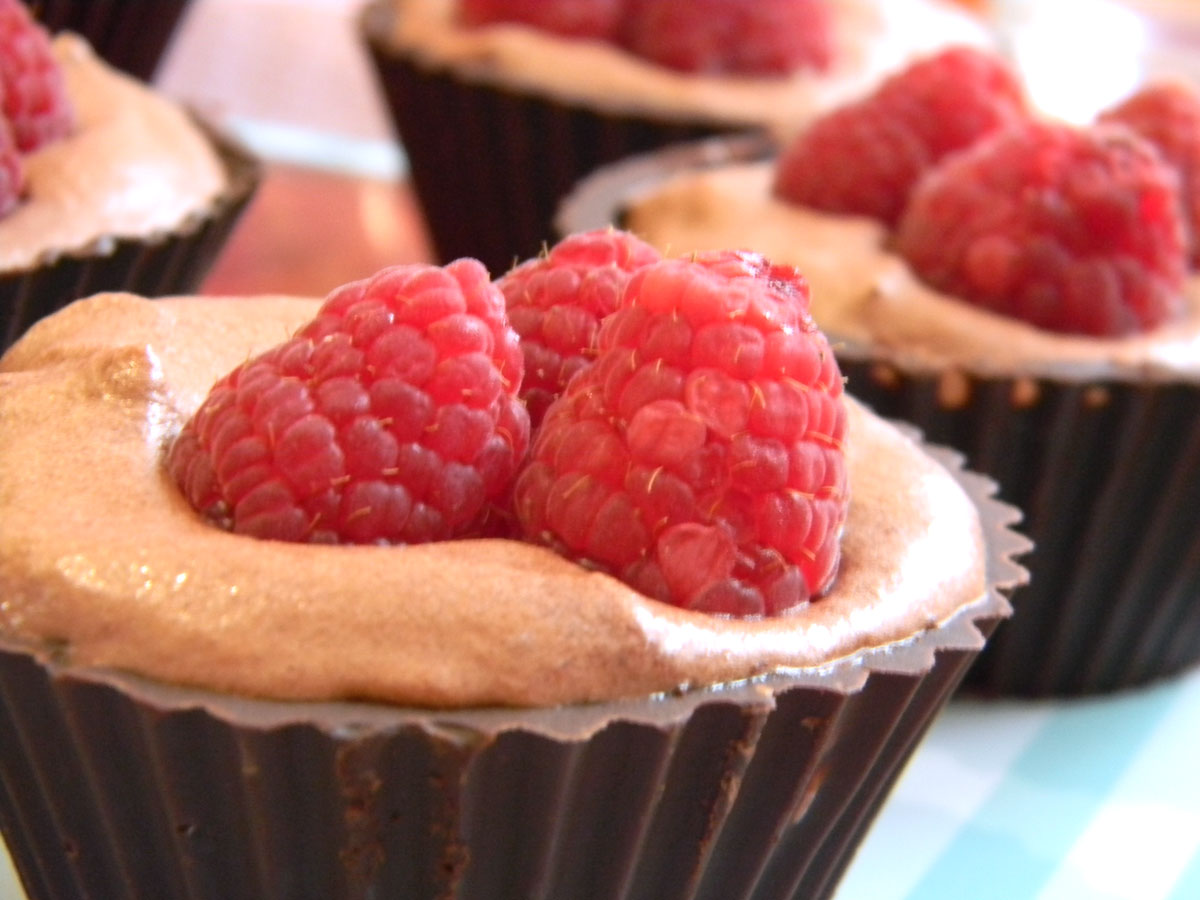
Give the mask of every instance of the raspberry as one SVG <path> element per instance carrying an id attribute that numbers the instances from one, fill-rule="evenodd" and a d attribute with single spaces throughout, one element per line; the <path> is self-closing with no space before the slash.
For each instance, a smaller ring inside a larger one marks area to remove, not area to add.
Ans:
<path id="1" fill-rule="evenodd" d="M 1075 128 L 1062 123 L 1032 123 L 1003 132 L 948 160 L 919 184 L 896 231 L 896 247 L 921 277 L 938 289 L 987 308 L 1054 331 L 1109 337 L 1145 330 L 1171 319 L 1182 310 L 1185 272 L 1184 230 L 1175 174 L 1152 146 L 1126 129 L 1113 127 Z"/>
<path id="2" fill-rule="evenodd" d="M 9 126 L 4 119 L 0 117 L 0 219 L 17 207 L 24 187 L 24 174 L 22 162 Z"/>
<path id="3" fill-rule="evenodd" d="M 1192 267 L 1200 268 L 1200 95 L 1195 88 L 1181 81 L 1148 85 L 1118 105 L 1100 114 L 1099 121 L 1107 123 L 1119 123 L 1129 127 L 1156 146 L 1180 176 L 1184 212 L 1189 234 L 1189 256 Z"/>
<path id="4" fill-rule="evenodd" d="M 919 61 L 889 78 L 871 95 L 819 118 L 793 140 L 778 162 L 774 191 L 783 200 L 831 212 L 866 215 L 893 225 L 900 215 L 910 192 L 923 173 L 952 152 L 967 147 L 994 130 L 1029 118 L 1029 108 L 1017 77 L 1001 58 L 972 47 L 953 47 Z"/>
<path id="5" fill-rule="evenodd" d="M 756 254 L 723 252 L 651 264 L 632 275 L 621 306 L 601 324 L 597 362 L 577 375 L 547 413 L 513 493 L 517 517 L 526 538 L 551 545 L 564 555 L 619 577 L 644 594 L 689 609 L 739 616 L 775 615 L 802 604 L 828 588 L 837 567 L 840 535 L 847 507 L 842 380 L 829 345 L 808 314 L 808 285 L 795 269 L 772 265 Z"/>
<path id="6" fill-rule="evenodd" d="M 666 67 L 692 73 L 779 76 L 802 70 L 825 71 L 833 58 L 833 13 L 829 0 L 696 0 L 681 4 L 678 0 L 634 0 L 628 8 L 623 33 L 623 43 L 632 53 Z"/>
<path id="7" fill-rule="evenodd" d="M 209 519 L 236 532 L 263 538 L 330 543 L 420 543 L 482 531 L 489 506 L 505 499 L 528 443 L 528 417 L 515 395 L 523 371 L 517 337 L 506 321 L 502 297 L 479 262 L 461 259 L 443 268 L 421 265 L 395 266 L 331 292 L 315 318 L 287 341 L 238 367 L 218 382 L 172 446 L 167 469 L 195 508 Z"/>
<path id="8" fill-rule="evenodd" d="M 0 84 L 3 88 L 3 112 L 11 124 L 18 148 L 22 153 L 29 153 L 55 140 L 69 135 L 74 127 L 74 112 L 66 93 L 64 78 L 53 53 L 48 34 L 33 20 L 20 0 L 0 0 Z"/>
<path id="9" fill-rule="evenodd" d="M 629 233 L 610 228 L 567 236 L 543 257 L 527 261 L 496 281 L 505 296 L 509 317 L 521 340 L 526 373 L 520 394 L 529 411 L 533 428 L 538 426 L 549 403 L 559 395 L 573 375 L 592 362 L 600 320 L 615 310 L 632 271 L 661 258 L 657 250 Z"/>
<path id="10" fill-rule="evenodd" d="M 624 0 L 460 0 L 460 14 L 465 24 L 472 26 L 506 22 L 519 23 L 571 38 L 592 38 L 611 41 L 615 40 L 619 21 L 623 13 Z"/>

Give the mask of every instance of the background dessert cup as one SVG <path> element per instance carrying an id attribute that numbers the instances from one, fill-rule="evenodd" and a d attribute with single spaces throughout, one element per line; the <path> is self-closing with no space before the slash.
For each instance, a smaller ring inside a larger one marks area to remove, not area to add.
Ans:
<path id="1" fill-rule="evenodd" d="M 177 108 L 136 81 L 105 66 L 82 40 L 65 34 L 55 40 L 55 53 L 62 63 L 79 121 L 74 134 L 25 157 L 29 196 L 0 222 L 0 347 L 7 347 L 34 321 L 76 299 L 99 291 L 124 290 L 152 296 L 196 290 L 258 186 L 260 171 L 257 159 L 215 124 Z"/>
<path id="2" fill-rule="evenodd" d="M 964 450 L 971 465 L 999 480 L 1001 496 L 1024 510 L 1024 529 L 1036 546 L 1028 561 L 1033 578 L 1015 597 L 1016 615 L 995 636 L 965 679 L 974 688 L 994 694 L 1069 695 L 1110 691 L 1167 676 L 1200 662 L 1200 619 L 1194 593 L 1200 566 L 1200 504 L 1193 475 L 1200 453 L 1200 355 L 1196 351 L 1196 309 L 1200 307 L 1200 288 L 1189 282 L 1189 320 L 1132 339 L 1062 338 L 964 305 L 919 284 L 902 260 L 887 251 L 882 227 L 868 221 L 789 208 L 768 198 L 775 144 L 751 138 L 707 141 L 625 161 L 588 177 L 562 205 L 558 228 L 570 231 L 616 222 L 677 253 L 728 243 L 730 234 L 776 261 L 801 266 L 812 286 L 814 316 L 834 345 L 849 390 L 881 414 L 915 423 L 929 438 Z M 693 175 L 747 171 L 736 186 L 694 188 Z"/>
<path id="3" fill-rule="evenodd" d="M 249 151 L 214 124 L 197 119 L 197 126 L 209 137 L 227 172 L 227 189 L 210 207 L 172 229 L 152 232 L 138 237 L 102 237 L 85 250 L 49 254 L 37 265 L 0 272 L 0 346 L 7 347 L 36 320 L 76 299 L 99 291 L 125 290 L 153 297 L 198 289 L 256 190 L 260 176 L 259 162 Z"/>
<path id="4" fill-rule="evenodd" d="M 850 418 L 861 513 L 852 508 L 840 585 L 822 603 L 846 604 L 866 560 L 868 521 L 903 489 L 866 471 L 873 453 L 911 465 L 921 487 L 901 510 L 926 523 L 936 506 L 954 525 L 929 528 L 884 516 L 882 528 L 913 535 L 902 546 L 945 566 L 909 566 L 909 552 L 898 553 L 902 620 L 917 623 L 902 635 L 853 615 L 831 632 L 856 636 L 860 649 L 823 662 L 687 689 L 655 672 L 651 659 L 723 665 L 738 652 L 706 652 L 710 639 L 768 648 L 776 635 L 800 636 L 824 615 L 817 604 L 788 620 L 719 620 L 656 603 L 540 548 L 506 541 L 457 541 L 403 548 L 292 545 L 231 535 L 200 522 L 160 470 L 161 447 L 200 399 L 195 388 L 245 354 L 242 328 L 276 340 L 281 324 L 311 315 L 313 303 L 282 299 L 139 300 L 111 295 L 83 302 L 40 323 L 0 362 L 0 455 L 24 455 L 48 433 L 39 396 L 70 405 L 69 433 L 113 423 L 111 447 L 70 441 L 67 492 L 85 480 L 98 492 L 31 527 L 27 493 L 55 464 L 27 474 L 0 532 L 0 822 L 29 897 L 369 897 L 828 897 L 901 768 L 994 625 L 1009 612 L 1006 594 L 1026 576 L 1012 558 L 1028 546 L 1010 527 L 1018 513 L 994 499 L 992 481 L 963 470 L 958 455 L 922 446 L 855 406 Z M 186 688 L 96 662 L 120 645 L 146 668 L 183 662 L 211 682 Z M 266 671 L 280 676 L 275 700 L 228 686 Z M 109 609 L 97 631 L 69 611 L 76 602 Z M 183 643 L 145 642 L 147 614 Z M 287 691 L 324 682 L 327 699 L 287 699 Z M 52 547 L 60 565 L 41 566 L 35 546 Z M 383 648 L 374 655 L 354 649 L 353 633 Z M 90 525 L 70 510 L 108 506 Z M 304 646 L 291 628 L 324 638 Z M 797 643 L 816 647 L 824 626 Z M 87 460 L 106 458 L 102 480 Z M 973 552 L 937 555 L 948 545 Z M 629 639 L 645 653 L 620 650 Z"/>
<path id="5" fill-rule="evenodd" d="M 988 34 L 972 16 L 940 0 L 907 4 L 902 9 L 869 0 L 836 3 L 838 45 L 831 70 L 783 79 L 726 79 L 671 72 L 594 41 L 566 41 L 512 25 L 467 32 L 453 24 L 453 4 L 438 0 L 371 0 L 362 13 L 360 29 L 411 167 L 411 176 L 440 260 L 475 256 L 497 276 L 553 238 L 552 219 L 557 202 L 577 180 L 600 164 L 670 143 L 712 134 L 763 129 L 789 131 L 827 106 L 868 90 L 875 81 L 913 56 L 951 42 L 988 43 Z"/>
<path id="6" fill-rule="evenodd" d="M 188 5 L 189 0 L 38 0 L 28 3 L 37 17 L 51 32 L 71 31 L 81 35 L 94 47 L 99 55 L 112 65 L 144 81 L 150 81 Z"/>

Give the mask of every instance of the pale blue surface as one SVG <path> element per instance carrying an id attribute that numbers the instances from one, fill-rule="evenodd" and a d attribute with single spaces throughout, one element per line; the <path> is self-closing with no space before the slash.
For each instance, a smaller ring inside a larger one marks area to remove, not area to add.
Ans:
<path id="1" fill-rule="evenodd" d="M 17 900 L 24 897 L 10 863 L 6 853 L 0 857 L 0 896 L 6 900 Z"/>
<path id="2" fill-rule="evenodd" d="M 836 900 L 936 900 L 965 897 L 983 900 L 1196 900 L 1200 895 L 1200 671 L 1177 680 L 1107 698 L 1033 703 L 956 700 L 943 714 L 908 769 L 841 886 Z"/>

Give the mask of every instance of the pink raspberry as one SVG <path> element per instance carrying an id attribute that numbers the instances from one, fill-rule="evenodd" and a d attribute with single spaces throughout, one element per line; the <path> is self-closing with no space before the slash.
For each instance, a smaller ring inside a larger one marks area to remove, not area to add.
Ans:
<path id="1" fill-rule="evenodd" d="M 689 609 L 739 616 L 775 615 L 816 597 L 830 585 L 839 560 L 839 539 L 847 508 L 842 379 L 829 345 L 808 314 L 808 285 L 795 269 L 772 265 L 756 254 L 723 252 L 651 264 L 632 275 L 621 306 L 600 327 L 598 361 L 575 377 L 547 413 L 514 492 L 514 506 L 524 534 L 590 566 L 616 575 L 646 595 Z"/>
<path id="2" fill-rule="evenodd" d="M 507 323 L 502 296 L 478 261 L 461 259 L 443 268 L 420 265 L 395 266 L 331 292 L 315 318 L 291 339 L 245 363 L 220 380 L 176 440 L 168 458 L 168 470 L 192 505 L 207 518 L 236 532 L 263 538 L 330 543 L 416 543 L 456 537 L 482 529 L 491 504 L 503 503 L 528 445 L 528 418 L 516 395 L 523 368 L 517 337 Z"/>
<path id="3" fill-rule="evenodd" d="M 537 428 L 550 402 L 560 395 L 572 376 L 593 361 L 600 320 L 616 309 L 632 271 L 662 258 L 658 251 L 630 233 L 612 228 L 567 236 L 542 257 L 525 262 L 496 281 L 506 298 L 508 315 L 521 340 L 526 373 L 520 394 L 528 409 L 533 427 Z"/>
<path id="4" fill-rule="evenodd" d="M 1189 233 L 1189 256 L 1192 267 L 1200 268 L 1200 92 L 1186 82 L 1176 81 L 1148 85 L 1118 105 L 1102 113 L 1098 120 L 1107 123 L 1119 123 L 1131 128 L 1153 144 L 1176 169 L 1180 176 L 1184 214 Z"/>
<path id="5" fill-rule="evenodd" d="M 18 0 L 0 0 L 0 84 L 3 88 L 3 111 L 13 130 L 17 146 L 22 153 L 29 153 L 53 141 L 69 135 L 74 127 L 74 112 L 66 93 L 65 82 L 46 31 L 33 20 L 25 6 Z"/>
<path id="6" fill-rule="evenodd" d="M 0 218 L 6 216 L 19 205 L 24 186 L 24 173 L 22 161 L 7 121 L 0 117 Z M 0 89 L 0 98 L 3 93 Z"/>
<path id="7" fill-rule="evenodd" d="M 1030 117 L 1028 105 L 1018 79 L 1002 59 L 983 50 L 956 46 L 917 62 L 885 81 L 872 95 L 821 117 L 799 134 L 785 150 L 778 163 L 774 191 L 781 199 L 833 213 L 867 215 L 892 225 L 899 217 L 912 188 L 923 174 L 950 153 L 965 148 L 991 132 Z"/>
<path id="8" fill-rule="evenodd" d="M 894 236 L 896 247 L 923 279 L 938 289 L 984 307 L 1054 331 L 1109 337 L 1150 329 L 1175 317 L 1182 309 L 1185 272 L 1184 229 L 1176 175 L 1153 147 L 1126 129 L 1112 127 L 1074 128 L 1065 124 L 1032 122 L 1000 133 L 951 158 L 925 178 L 916 189 Z"/>
<path id="9" fill-rule="evenodd" d="M 833 58 L 833 11 L 829 0 L 693 0 L 631 0 L 623 29 L 623 43 L 632 53 L 666 67 L 693 73 L 779 76 L 799 70 L 825 71 Z"/>
<path id="10" fill-rule="evenodd" d="M 496 23 L 520 23 L 566 37 L 614 41 L 623 12 L 624 0 L 460 0 L 460 14 L 464 23 L 470 26 L 477 26 Z"/>

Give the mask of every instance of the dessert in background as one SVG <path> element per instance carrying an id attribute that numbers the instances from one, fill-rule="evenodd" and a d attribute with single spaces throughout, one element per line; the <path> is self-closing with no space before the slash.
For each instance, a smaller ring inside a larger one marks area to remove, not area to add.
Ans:
<path id="1" fill-rule="evenodd" d="M 1200 268 L 1200 96 L 1193 85 L 1182 81 L 1160 81 L 1146 85 L 1118 104 L 1101 112 L 1099 121 L 1125 125 L 1152 143 L 1176 170 L 1181 180 L 1182 204 L 1188 234 L 1189 264 L 1192 269 Z"/>
<path id="2" fill-rule="evenodd" d="M 777 168 L 773 191 L 788 202 L 829 212 L 867 215 L 893 226 L 907 204 L 909 194 L 920 178 L 946 156 L 973 143 L 993 131 L 1029 117 L 1028 103 L 1018 79 L 1001 57 L 969 47 L 956 46 L 920 60 L 885 80 L 874 93 L 817 118 L 788 143 Z"/>
<path id="3" fill-rule="evenodd" d="M 51 40 L 17 0 L 0 1 L 0 39 L 6 42 L 1 67 L 5 132 L 11 132 L 11 147 L 0 137 L 0 208 L 0 340 L 5 347 L 40 316 L 95 291 L 126 289 L 149 295 L 195 289 L 257 184 L 257 163 L 213 127 L 198 121 L 136 80 L 108 68 L 82 39 L 66 33 Z"/>
<path id="4" fill-rule="evenodd" d="M 636 58 L 676 71 L 710 75 L 787 77 L 802 71 L 828 71 L 835 55 L 835 5 L 826 0 L 762 0 L 754 4 L 735 3 L 728 0 L 700 0 L 684 5 L 666 0 L 588 0 L 581 2 L 521 2 L 517 0 L 460 0 L 459 13 L 462 23 L 470 28 L 501 24 L 519 24 L 562 37 L 597 41 L 624 49 Z"/>
<path id="5" fill-rule="evenodd" d="M 800 273 L 740 253 L 635 264 L 629 236 L 588 234 L 545 257 L 570 279 L 629 280 L 595 338 L 597 357 L 549 406 L 533 436 L 537 465 L 576 464 L 544 501 L 519 488 L 510 537 L 474 538 L 528 468 L 519 392 L 526 358 L 504 316 L 503 294 L 476 261 L 397 267 L 334 291 L 328 299 L 95 296 L 42 320 L 0 360 L 0 717 L 4 833 L 29 896 L 180 897 L 526 897 L 539 886 L 552 897 L 828 897 L 896 776 L 1025 576 L 1012 558 L 1027 546 L 1010 528 L 1017 512 L 992 498 L 993 484 L 842 396 L 834 362 L 810 319 Z M 648 364 L 621 384 L 605 436 L 567 417 L 586 407 L 584 377 L 625 355 L 631 317 L 660 317 L 638 349 Z M 607 511 L 615 509 L 663 576 L 596 571 L 611 537 L 632 546 Z M 728 608 L 754 581 L 768 598 L 792 597 L 783 615 Z M 732 328 L 757 331 L 762 351 L 724 358 Z M 824 573 L 810 585 L 789 568 L 792 543 Z M 654 582 L 678 588 L 680 560 L 702 562 L 683 578 L 694 591 L 651 598 Z M 658 514 L 628 508 L 641 490 L 654 494 Z M 723 542 L 737 537 L 737 561 L 723 567 Z M 590 351 L 594 330 L 581 328 L 576 350 Z M 629 480 L 608 478 L 630 452 Z M 660 458 L 641 459 L 653 432 Z M 805 509 L 824 521 L 801 529 Z"/>
<path id="6" fill-rule="evenodd" d="M 948 156 L 931 158 L 909 102 L 883 102 L 891 87 L 824 120 L 844 122 L 836 131 L 819 121 L 783 147 L 761 139 L 715 141 L 627 161 L 587 179 L 562 207 L 561 226 L 571 230 L 619 221 L 652 244 L 678 253 L 736 244 L 803 269 L 812 285 L 814 315 L 829 334 L 851 391 L 883 415 L 913 421 L 928 437 L 965 450 L 971 464 L 998 479 L 1003 497 L 1023 509 L 1035 549 L 1030 558 L 1031 584 L 1016 597 L 1016 614 L 989 645 L 967 680 L 985 691 L 1030 695 L 1095 693 L 1161 678 L 1200 662 L 1200 620 L 1191 597 L 1200 550 L 1200 511 L 1192 484 L 1200 431 L 1200 278 L 1189 264 L 1195 191 L 1190 170 L 1200 103 L 1191 90 L 1151 86 L 1087 126 L 1062 125 L 1014 103 L 1009 79 L 968 80 L 961 65 L 950 65 L 945 83 L 980 122 L 1000 121 Z M 883 147 L 908 146 L 913 165 L 896 166 L 897 154 L 838 151 L 871 145 L 874 135 Z M 953 49 L 896 76 L 900 82 L 958 55 Z"/>
<path id="7" fill-rule="evenodd" d="M 3 43 L 4 54 L 0 54 L 0 100 L 4 122 L 3 129 L 11 133 L 16 149 L 22 153 L 29 153 L 69 135 L 76 128 L 75 115 L 71 99 L 67 97 L 63 76 L 55 59 L 46 33 L 31 20 L 28 12 L 18 0 L 5 0 L 0 5 L 0 39 Z"/>
<path id="8" fill-rule="evenodd" d="M 1016 125 L 935 167 L 917 184 L 893 233 L 894 248 L 926 285 L 974 305 L 1051 332 L 1109 337 L 1143 334 L 1180 321 L 1185 316 L 1186 240 L 1178 173 L 1154 147 L 1123 128 L 1088 128 L 1034 121 Z"/>
<path id="9" fill-rule="evenodd" d="M 107 63 L 143 81 L 150 82 L 191 0 L 33 0 L 32 6 L 38 19 L 51 32 L 70 31 L 83 36 Z"/>
<path id="10" fill-rule="evenodd" d="M 990 44 L 990 35 L 975 17 L 944 0 L 915 0 L 901 4 L 870 0 L 773 0 L 752 3 L 730 0 L 677 3 L 654 0 L 549 0 L 541 3 L 488 0 L 373 0 L 363 11 L 361 31 L 411 167 L 411 175 L 440 260 L 475 256 L 497 276 L 553 238 L 552 218 L 557 203 L 577 180 L 602 163 L 685 139 L 750 129 L 789 132 L 825 109 L 869 91 L 879 80 L 916 56 L 953 43 Z"/>

